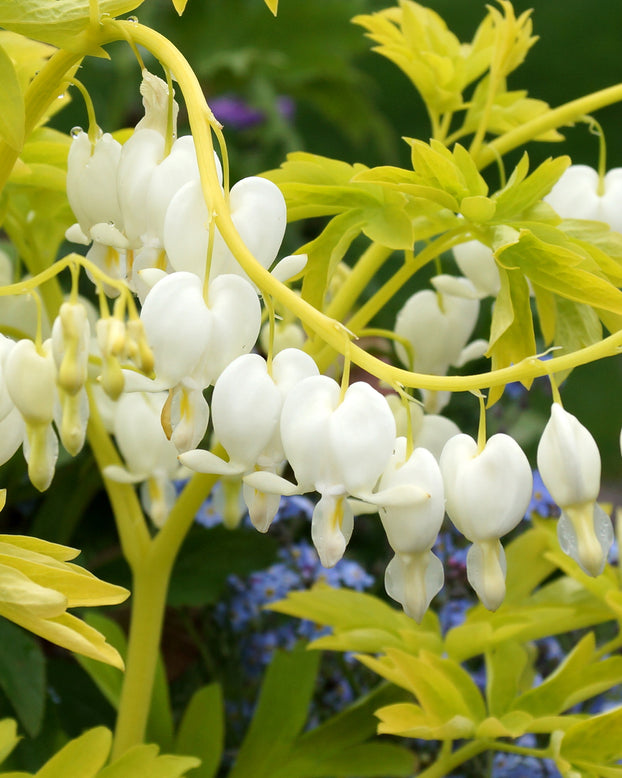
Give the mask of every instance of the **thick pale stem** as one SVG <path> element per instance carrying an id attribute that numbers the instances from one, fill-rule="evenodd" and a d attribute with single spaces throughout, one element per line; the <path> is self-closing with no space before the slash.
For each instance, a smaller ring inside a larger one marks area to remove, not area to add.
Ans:
<path id="1" fill-rule="evenodd" d="M 550 130 L 571 124 L 581 117 L 594 111 L 622 100 L 622 83 L 593 93 L 564 104 L 554 109 L 505 133 L 482 148 L 477 156 L 476 161 L 479 169 L 485 168 L 499 157 L 518 147 L 523 145 Z"/>
<path id="2" fill-rule="evenodd" d="M 125 673 L 113 746 L 112 760 L 119 758 L 128 749 L 144 741 L 158 656 L 166 598 L 172 565 L 163 565 L 158 555 L 151 546 L 150 551 L 141 561 L 134 573 L 132 592 L 132 614 Z"/>

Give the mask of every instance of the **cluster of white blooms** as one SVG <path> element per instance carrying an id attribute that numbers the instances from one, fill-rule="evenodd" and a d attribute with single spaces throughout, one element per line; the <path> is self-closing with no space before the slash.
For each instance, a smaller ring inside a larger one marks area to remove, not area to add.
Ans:
<path id="1" fill-rule="evenodd" d="M 99 320 L 75 294 L 62 306 L 47 340 L 0 338 L 0 461 L 5 461 L 23 444 L 30 480 L 43 491 L 53 478 L 60 440 L 70 454 L 78 454 L 84 443 L 89 415 L 88 380 L 104 425 L 114 437 L 124 463 L 105 467 L 104 476 L 116 482 L 139 484 L 143 506 L 157 527 L 165 523 L 175 498 L 173 480 L 189 470 L 241 480 L 243 499 L 256 528 L 265 533 L 276 514 L 281 496 L 313 492 L 319 495 L 312 517 L 312 538 L 324 566 L 333 566 L 342 557 L 358 513 L 378 511 L 393 553 L 385 575 L 386 591 L 419 621 L 445 580 L 441 561 L 431 552 L 445 514 L 472 544 L 467 557 L 468 579 L 486 607 L 496 610 L 505 595 L 505 556 L 500 541 L 524 516 L 532 491 L 531 467 L 517 443 L 506 434 L 476 442 L 439 414 L 449 395 L 424 392 L 424 408 L 381 393 L 365 382 L 342 383 L 322 374 L 297 337 L 284 337 L 281 351 L 269 343 L 266 358 L 255 352 L 262 324 L 260 295 L 218 232 L 202 190 L 193 138 L 173 136 L 176 111 L 164 82 L 145 72 L 141 89 L 146 114 L 123 146 L 106 133 L 92 140 L 86 132 L 75 131 L 68 162 L 67 193 L 77 219 L 67 236 L 88 246 L 103 312 Z M 458 261 L 468 278 L 435 277 L 433 290 L 416 292 L 399 312 L 395 328 L 398 357 L 413 371 L 438 375 L 486 352 L 486 341 L 469 342 L 477 321 L 481 297 L 497 289 L 494 261 L 475 260 L 475 248 L 465 244 L 473 254 Z M 537 454 L 542 477 L 563 510 L 558 529 L 562 547 L 591 575 L 601 572 L 612 537 L 610 522 L 596 503 L 601 464 L 595 443 L 575 418 L 555 404 Z M 263 178 L 244 178 L 231 189 L 229 199 L 233 222 L 247 247 L 266 270 L 275 263 L 286 225 L 285 200 L 277 187 Z M 273 271 L 282 280 L 301 270 L 305 257 L 286 257 Z M 227 453 L 225 458 L 201 447 L 207 434 Z M 118 297 L 111 316 L 104 295 Z M 295 480 L 283 477 L 288 464 Z M 140 300 L 140 317 L 132 294 Z"/>

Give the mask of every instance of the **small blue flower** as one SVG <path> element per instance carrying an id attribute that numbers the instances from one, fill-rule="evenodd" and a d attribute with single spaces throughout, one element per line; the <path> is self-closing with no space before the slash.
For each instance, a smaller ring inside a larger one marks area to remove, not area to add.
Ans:
<path id="1" fill-rule="evenodd" d="M 452 598 L 441 607 L 439 611 L 439 618 L 441 627 L 443 634 L 453 627 L 459 626 L 464 622 L 467 610 L 474 604 L 465 597 L 463 598 Z"/>
<path id="2" fill-rule="evenodd" d="M 558 516 L 560 511 L 543 482 L 539 472 L 536 470 L 533 471 L 533 494 L 526 513 L 526 518 L 531 518 L 533 514 L 537 515 L 544 518 Z"/>

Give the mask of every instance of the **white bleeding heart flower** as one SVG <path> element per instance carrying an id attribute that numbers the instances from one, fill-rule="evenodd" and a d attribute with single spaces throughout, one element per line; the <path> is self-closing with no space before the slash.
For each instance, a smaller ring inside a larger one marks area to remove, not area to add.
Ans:
<path id="1" fill-rule="evenodd" d="M 406 437 L 399 437 L 396 442 L 393 454 L 378 484 L 379 513 L 389 542 L 395 553 L 385 572 L 385 588 L 390 596 L 402 604 L 406 613 L 420 622 L 431 600 L 443 586 L 444 578 L 442 563 L 431 551 L 441 526 L 445 514 L 443 481 L 437 461 L 426 448 L 417 448 L 407 457 Z M 412 499 L 396 505 L 382 505 L 382 493 L 389 494 L 397 488 L 405 486 L 412 488 Z"/>
<path id="2" fill-rule="evenodd" d="M 306 378 L 291 388 L 283 405 L 280 425 L 281 439 L 286 457 L 292 467 L 298 483 L 294 485 L 273 473 L 257 472 L 245 477 L 245 483 L 267 493 L 295 494 L 315 490 L 321 495 L 312 515 L 312 538 L 324 567 L 332 567 L 342 557 L 353 528 L 353 511 L 347 499 L 349 495 L 375 504 L 378 497 L 372 493 L 391 456 L 395 439 L 395 422 L 384 397 L 367 383 L 357 382 L 348 387 L 344 394 L 337 382 L 327 376 L 319 375 Z"/>
<path id="3" fill-rule="evenodd" d="M 220 276 L 209 285 L 207 302 L 203 295 L 203 284 L 197 275 L 185 272 L 175 272 L 160 279 L 148 293 L 141 311 L 141 319 L 147 339 L 153 353 L 158 388 L 172 388 L 189 377 L 202 389 L 212 384 L 228 364 L 241 354 L 250 352 L 256 342 L 261 322 L 261 312 L 257 296 L 250 284 L 238 276 L 232 275 Z"/>
<path id="4" fill-rule="evenodd" d="M 56 370 L 50 341 L 47 341 L 38 349 L 31 340 L 19 340 L 10 351 L 4 363 L 4 373 L 7 388 L 12 401 L 22 417 L 25 424 L 24 454 L 28 465 L 28 473 L 31 481 L 38 490 L 43 491 L 48 488 L 52 480 L 58 455 L 58 439 L 52 427 L 57 400 L 56 379 Z"/>
<path id="5" fill-rule="evenodd" d="M 609 518 L 596 502 L 600 489 L 601 460 L 597 445 L 589 431 L 581 424 L 575 416 L 565 411 L 559 403 L 553 403 L 550 418 L 542 434 L 537 451 L 537 464 L 543 482 L 562 511 L 557 527 L 559 540 L 563 551 L 573 558 L 588 575 L 598 576 L 604 568 L 608 552 L 613 540 L 613 528 Z"/>
<path id="6" fill-rule="evenodd" d="M 276 355 L 269 372 L 266 360 L 258 354 L 242 355 L 229 364 L 216 381 L 212 398 L 212 416 L 215 436 L 228 453 L 229 461 L 224 461 L 210 452 L 200 450 L 190 451 L 180 456 L 181 463 L 194 470 L 225 475 L 246 474 L 257 470 L 275 473 L 285 458 L 280 435 L 280 417 L 284 399 L 295 384 L 307 377 L 318 374 L 317 366 L 310 356 L 298 349 L 288 349 Z M 267 530 L 278 508 L 279 498 L 245 484 L 244 495 L 252 522 L 261 532 Z"/>
<path id="7" fill-rule="evenodd" d="M 478 444 L 469 435 L 461 434 L 449 440 L 442 451 L 440 466 L 444 481 L 447 513 L 458 530 L 473 544 L 467 555 L 467 578 L 483 603 L 489 610 L 497 610 L 505 595 L 505 554 L 498 539 L 516 527 L 525 514 L 532 495 L 533 479 L 530 465 L 519 445 L 506 434 L 495 434 L 487 441 L 482 451 L 478 451 Z"/>
<path id="8" fill-rule="evenodd" d="M 118 401 L 115 410 L 113 429 L 118 448 L 125 461 L 125 466 L 111 465 L 104 468 L 103 473 L 109 479 L 124 483 L 141 483 L 141 498 L 146 511 L 156 526 L 162 527 L 176 498 L 173 480 L 180 472 L 176 447 L 165 436 L 160 419 L 166 397 L 165 393 L 142 394 L 137 392 L 125 394 Z"/>
<path id="9" fill-rule="evenodd" d="M 7 387 L 5 366 L 7 357 L 15 346 L 16 342 L 0 333 L 0 465 L 8 461 L 22 444 L 25 433 L 25 428 L 23 419 L 12 400 Z"/>
<path id="10" fill-rule="evenodd" d="M 258 337 L 261 321 L 260 303 L 252 286 L 239 276 L 225 275 L 218 277 L 210 284 L 206 302 L 201 280 L 192 273 L 176 272 L 159 279 L 148 293 L 141 311 L 141 319 L 145 334 L 153 355 L 156 380 L 152 381 L 144 376 L 126 371 L 126 387 L 128 391 L 150 391 L 171 390 L 164 420 L 167 434 L 182 452 L 196 447 L 205 433 L 209 417 L 209 409 L 202 393 L 236 357 L 251 351 Z"/>
<path id="11" fill-rule="evenodd" d="M 479 312 L 479 302 L 473 286 L 467 279 L 456 278 L 455 282 L 466 292 L 473 292 L 472 297 L 450 294 L 429 290 L 421 290 L 410 297 L 396 316 L 395 333 L 410 344 L 410 352 L 397 340 L 395 346 L 398 357 L 413 372 L 435 375 L 445 375 L 450 366 L 460 366 L 471 359 L 481 356 L 485 352 L 487 345 L 484 341 L 477 341 L 466 346 L 476 324 Z M 430 412 L 439 412 L 449 399 L 449 393 L 434 393 L 423 391 L 425 408 Z"/>
<path id="12" fill-rule="evenodd" d="M 259 263 L 268 269 L 275 260 L 284 235 L 286 224 L 286 207 L 284 198 L 277 186 L 266 179 L 257 177 L 248 177 L 237 182 L 231 189 L 229 199 L 232 220 L 242 240 Z M 183 186 L 172 199 L 167 211 L 164 224 L 164 244 L 172 266 L 177 270 L 187 270 L 204 278 L 209 238 L 209 225 L 211 217 L 204 199 L 200 182 L 194 181 Z M 210 271 L 211 280 L 222 274 L 236 274 L 249 279 L 216 229 L 214 239 Z M 298 264 L 293 270 L 299 272 L 300 255 Z"/>
<path id="13" fill-rule="evenodd" d="M 123 219 L 117 191 L 117 172 L 121 154 L 122 145 L 107 133 L 98 138 L 92 147 L 87 133 L 80 131 L 75 133 L 70 147 L 67 164 L 67 197 L 78 223 L 68 231 L 68 239 L 87 245 L 95 239 L 91 231 L 98 225 L 105 224 L 114 229 L 110 234 L 116 237 L 116 244 L 123 249 L 126 243 L 123 233 Z"/>
<path id="14" fill-rule="evenodd" d="M 594 220 L 607 223 L 612 230 L 622 232 L 622 168 L 615 168 L 608 171 L 604 177 L 601 185 L 597 171 L 587 165 L 572 165 L 565 171 L 544 200 L 550 204 L 562 218 Z"/>
<path id="15" fill-rule="evenodd" d="M 496 297 L 500 289 L 500 279 L 498 269 L 491 249 L 477 240 L 472 240 L 453 247 L 453 252 L 458 266 L 463 275 L 470 280 L 480 297 L 492 296 Z"/>

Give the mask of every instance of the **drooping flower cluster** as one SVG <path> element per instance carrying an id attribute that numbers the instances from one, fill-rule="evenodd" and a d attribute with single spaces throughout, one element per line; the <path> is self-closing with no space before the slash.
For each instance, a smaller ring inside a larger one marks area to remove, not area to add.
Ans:
<path id="1" fill-rule="evenodd" d="M 323 566 L 331 568 L 341 560 L 358 513 L 378 511 L 394 555 L 384 576 L 387 592 L 419 621 L 444 582 L 443 565 L 432 550 L 445 513 L 472 544 L 465 561 L 469 581 L 487 608 L 499 608 L 505 592 L 505 558 L 499 539 L 512 530 L 526 512 L 532 492 L 531 468 L 517 443 L 505 434 L 477 443 L 438 413 L 450 399 L 448 393 L 422 391 L 424 408 L 387 397 L 362 380 L 349 384 L 323 375 L 305 350 L 301 328 L 290 346 L 279 351 L 268 336 L 265 357 L 255 351 L 262 326 L 262 305 L 258 292 L 215 226 L 215 215 L 202 187 L 193 138 L 175 136 L 176 106 L 165 83 L 145 71 L 141 88 L 146 113 L 123 146 L 109 134 L 75 131 L 68 162 L 67 193 L 77 220 L 66 236 L 90 246 L 86 264 L 100 294 L 101 318 L 93 317 L 74 289 L 52 324 L 50 339 L 0 340 L 0 418 L 5 460 L 23 443 L 32 483 L 45 490 L 53 477 L 59 438 L 69 453 L 76 454 L 84 444 L 91 400 L 96 402 L 105 427 L 113 434 L 124 463 L 104 467 L 106 479 L 141 485 L 142 504 L 156 526 L 162 527 L 176 498 L 174 481 L 189 470 L 221 476 L 229 484 L 238 483 L 253 525 L 265 533 L 278 512 L 281 495 L 319 494 L 312 513 L 311 535 Z M 485 352 L 488 343 L 473 339 L 482 297 L 497 292 L 499 279 L 494 260 L 472 242 L 455 249 L 458 265 L 468 278 L 439 275 L 432 279 L 434 289 L 415 292 L 398 313 L 395 329 L 397 355 L 413 371 L 440 376 Z M 558 527 L 562 546 L 591 574 L 600 572 L 612 537 L 609 521 L 596 504 L 599 475 L 596 446 L 586 446 L 580 458 L 566 454 L 583 435 L 556 406 L 539 448 L 539 467 L 544 481 L 563 511 Z M 232 221 L 247 248 L 265 269 L 273 267 L 285 232 L 286 208 L 281 190 L 265 178 L 245 178 L 227 192 Z M 304 267 L 305 256 L 285 258 L 272 271 L 283 281 Z M 90 401 L 86 384 L 96 376 L 107 397 L 93 385 Z M 207 435 L 221 453 L 202 447 Z M 117 298 L 111 315 L 105 295 Z"/>

